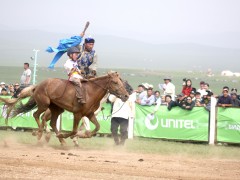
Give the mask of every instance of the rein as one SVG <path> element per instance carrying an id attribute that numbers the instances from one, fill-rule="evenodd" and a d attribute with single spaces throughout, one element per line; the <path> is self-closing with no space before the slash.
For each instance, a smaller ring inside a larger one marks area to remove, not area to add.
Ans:
<path id="1" fill-rule="evenodd" d="M 101 110 L 103 118 L 103 120 L 107 120 L 107 119 L 121 110 L 123 106 L 126 102 L 124 102 L 120 108 L 118 110 L 111 114 L 107 116 L 106 115 L 106 119 L 105 117 L 102 109 Z"/>
<path id="2" fill-rule="evenodd" d="M 104 87 L 103 87 L 97 83 L 93 81 L 91 81 L 99 87 L 107 91 L 108 93 L 109 91 L 110 86 L 111 88 L 110 81 L 110 75 L 107 76 L 109 76 L 106 88 Z M 101 108 L 102 115 L 104 120 L 108 120 L 107 119 L 121 110 L 123 106 L 126 102 L 124 102 L 120 108 L 115 112 L 109 115 L 105 118 L 104 114 L 102 109 Z M 121 89 L 122 88 L 124 87 L 122 86 L 120 86 L 117 90 Z M 111 93 L 114 95 L 118 97 L 116 93 Z"/>
<path id="3" fill-rule="evenodd" d="M 104 87 L 103 87 L 97 83 L 93 81 L 90 82 L 92 82 L 102 89 L 107 90 L 105 91 L 109 92 L 109 88 L 111 87 L 110 82 L 110 77 L 111 79 L 110 75 L 107 76 L 109 77 L 108 80 L 106 88 Z M 118 97 L 119 96 L 115 93 L 110 93 L 112 94 Z M 117 90 L 124 88 L 122 87 L 124 86 L 120 86 Z"/>

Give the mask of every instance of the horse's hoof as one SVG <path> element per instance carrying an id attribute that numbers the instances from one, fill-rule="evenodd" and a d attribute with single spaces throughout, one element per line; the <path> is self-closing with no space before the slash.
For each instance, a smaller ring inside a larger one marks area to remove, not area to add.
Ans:
<path id="1" fill-rule="evenodd" d="M 91 138 L 92 136 L 91 131 L 85 131 L 85 133 L 86 137 Z"/>
<path id="2" fill-rule="evenodd" d="M 37 136 L 37 132 L 35 131 L 33 131 L 32 134 L 33 136 Z"/>
<path id="3" fill-rule="evenodd" d="M 79 147 L 78 141 L 76 140 L 74 140 L 73 143 L 74 143 L 74 147 Z"/>
<path id="4" fill-rule="evenodd" d="M 66 144 L 66 142 L 62 139 L 60 140 L 61 146 L 65 146 Z"/>
<path id="5" fill-rule="evenodd" d="M 48 143 L 51 137 L 51 133 L 47 133 L 45 136 L 45 141 Z"/>
<path id="6" fill-rule="evenodd" d="M 59 138 L 64 138 L 64 135 L 60 133 L 61 134 L 57 134 L 56 137 Z"/>
<path id="7" fill-rule="evenodd" d="M 38 139 L 39 141 L 42 137 L 43 132 L 42 134 L 42 132 L 38 132 L 37 135 L 38 135 Z"/>

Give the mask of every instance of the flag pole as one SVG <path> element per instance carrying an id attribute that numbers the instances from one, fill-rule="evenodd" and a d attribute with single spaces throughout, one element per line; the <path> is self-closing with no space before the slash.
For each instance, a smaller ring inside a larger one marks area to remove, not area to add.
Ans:
<path id="1" fill-rule="evenodd" d="M 33 77 L 33 85 L 37 84 L 36 83 L 36 78 L 37 64 L 37 54 L 39 50 L 33 49 L 33 50 L 35 53 L 34 60 L 34 64 Z"/>

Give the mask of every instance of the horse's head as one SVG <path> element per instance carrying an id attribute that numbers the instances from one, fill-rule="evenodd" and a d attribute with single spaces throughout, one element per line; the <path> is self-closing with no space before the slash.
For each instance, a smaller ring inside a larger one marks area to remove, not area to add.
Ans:
<path id="1" fill-rule="evenodd" d="M 131 95 L 133 92 L 134 91 L 132 87 L 128 82 L 128 81 L 121 79 L 123 83 L 125 88 L 129 95 Z"/>
<path id="2" fill-rule="evenodd" d="M 116 72 L 112 72 L 108 73 L 108 75 L 110 77 L 109 86 L 109 93 L 114 95 L 121 99 L 124 103 L 125 102 L 127 101 L 129 97 L 129 93 L 126 91 L 125 86 L 118 73 Z"/>

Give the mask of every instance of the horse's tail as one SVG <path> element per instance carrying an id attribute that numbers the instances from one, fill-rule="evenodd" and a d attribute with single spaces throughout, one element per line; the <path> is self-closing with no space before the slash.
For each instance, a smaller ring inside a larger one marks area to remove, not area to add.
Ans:
<path id="1" fill-rule="evenodd" d="M 11 98 L 13 99 L 9 98 L 8 99 L 6 98 L 0 98 L 0 102 L 4 102 L 7 107 L 7 114 L 6 119 L 9 119 L 7 118 L 12 117 L 11 113 L 12 113 L 13 108 L 15 108 L 16 104 L 21 100 L 28 97 L 32 96 L 34 91 L 36 87 L 36 85 L 31 85 L 31 86 L 24 88 L 19 95 L 18 98 Z"/>
<path id="2" fill-rule="evenodd" d="M 8 98 L 1 98 L 0 96 L 0 102 L 3 102 L 5 105 L 10 106 L 14 105 L 18 100 L 18 98 L 12 98 L 14 99 Z"/>
<path id="3" fill-rule="evenodd" d="M 28 97 L 32 96 L 36 86 L 35 85 L 31 85 L 31 86 L 24 88 L 19 95 L 18 98 L 1 98 L 0 96 L 0 102 L 4 102 L 6 106 L 7 105 L 9 107 L 15 106 L 16 103 L 25 98 Z"/>
<path id="4" fill-rule="evenodd" d="M 21 113 L 25 114 L 26 113 L 32 110 L 37 107 L 37 104 L 33 97 L 30 97 L 30 98 L 26 104 L 22 104 L 22 102 L 18 105 L 17 105 L 13 111 L 9 114 L 9 117 L 13 118 L 14 117 Z"/>
<path id="5" fill-rule="evenodd" d="M 24 88 L 19 95 L 18 99 L 19 98 L 21 99 L 32 96 L 34 91 L 36 87 L 36 85 L 31 85 L 31 86 Z"/>

